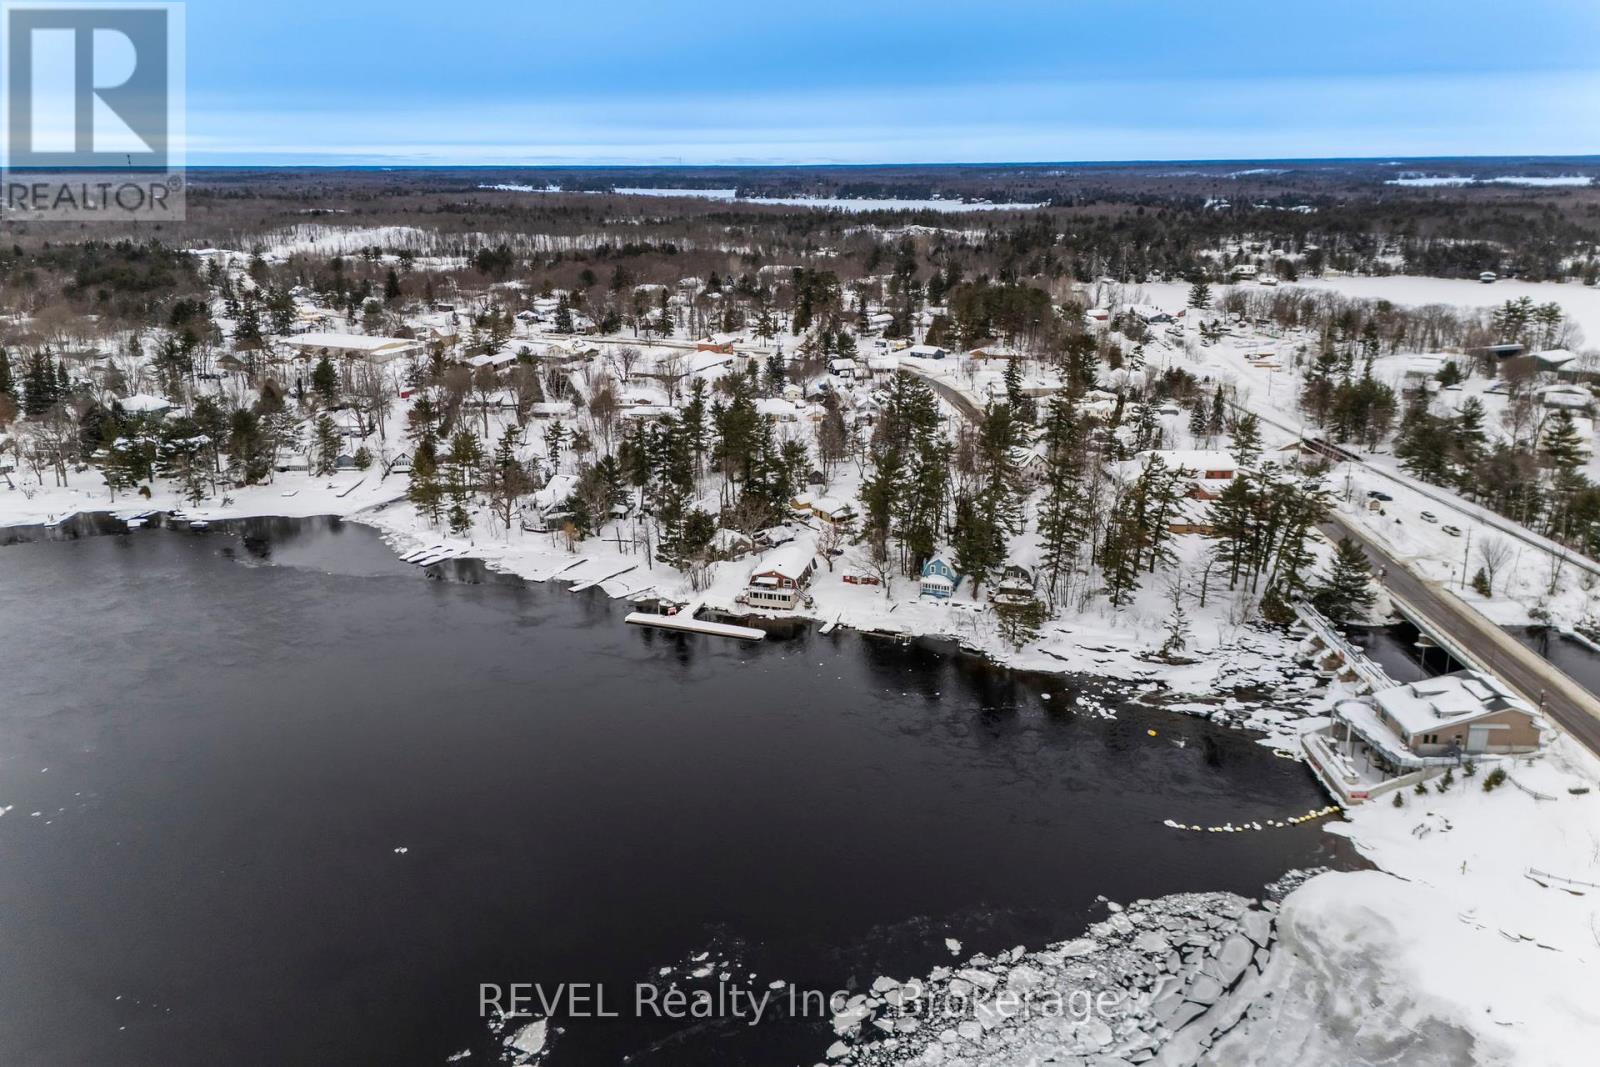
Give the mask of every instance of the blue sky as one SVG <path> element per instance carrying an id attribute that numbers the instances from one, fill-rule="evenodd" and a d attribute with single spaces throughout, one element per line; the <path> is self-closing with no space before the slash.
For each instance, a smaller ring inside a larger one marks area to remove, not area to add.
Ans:
<path id="1" fill-rule="evenodd" d="M 620 0 L 477 0 L 453 5 L 384 0 L 188 0 L 187 19 L 189 162 L 494 164 L 939 162 L 1600 153 L 1600 1 L 1381 0 L 1274 0 L 1064 0 L 975 3 L 816 0 L 787 4 Z"/>

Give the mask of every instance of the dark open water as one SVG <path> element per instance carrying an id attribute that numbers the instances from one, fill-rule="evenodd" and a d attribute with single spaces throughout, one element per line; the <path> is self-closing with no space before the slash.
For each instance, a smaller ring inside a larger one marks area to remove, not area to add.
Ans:
<path id="1" fill-rule="evenodd" d="M 1253 894 L 1288 868 L 1335 861 L 1332 840 L 1315 827 L 1237 835 L 1183 835 L 1160 824 L 1276 818 L 1325 803 L 1306 768 L 1196 720 L 1132 709 L 1114 723 L 1074 711 L 1075 681 L 1027 679 L 929 648 L 813 634 L 756 645 L 632 629 L 608 600 L 491 576 L 481 583 L 433 579 L 397 561 L 368 529 L 324 521 L 265 521 L 205 534 L 160 530 L 0 548 L 0 804 L 13 806 L 0 820 L 0 1062 L 36 1064 L 436 1064 L 470 1047 L 469 1064 L 494 1063 L 498 1042 L 477 1015 L 478 982 L 602 981 L 624 990 L 701 951 L 740 957 L 739 971 L 834 989 L 887 972 L 909 977 L 950 958 L 942 939 L 957 936 L 971 953 L 1071 936 L 1103 913 L 1095 903 L 1206 888 Z M 819 1022 L 703 1025 L 573 1021 L 554 1044 L 553 1064 L 811 1064 L 833 1039 Z"/>

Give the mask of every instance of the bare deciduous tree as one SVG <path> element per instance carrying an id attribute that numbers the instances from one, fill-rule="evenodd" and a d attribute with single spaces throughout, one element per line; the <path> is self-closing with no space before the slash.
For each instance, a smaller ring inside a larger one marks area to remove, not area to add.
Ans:
<path id="1" fill-rule="evenodd" d="M 357 365 L 353 373 L 351 394 L 357 405 L 357 409 L 376 425 L 381 443 L 386 441 L 386 422 L 389 409 L 399 393 L 392 379 L 386 370 L 363 361 Z"/>
<path id="2" fill-rule="evenodd" d="M 838 524 L 823 521 L 817 540 L 817 551 L 824 559 L 830 573 L 834 571 L 834 561 L 845 542 L 845 532 Z"/>
<path id="3" fill-rule="evenodd" d="M 615 351 L 615 360 L 624 383 L 630 379 L 633 369 L 638 363 L 642 357 L 641 349 L 631 345 L 623 345 Z"/>
<path id="4" fill-rule="evenodd" d="M 1476 554 L 1485 573 L 1491 593 L 1495 584 L 1496 578 L 1499 573 L 1509 561 L 1512 553 L 1511 547 L 1503 538 L 1493 537 L 1486 537 L 1478 542 Z"/>
<path id="5" fill-rule="evenodd" d="M 601 437 L 606 452 L 610 454 L 614 441 L 614 437 L 620 415 L 621 405 L 611 379 L 605 378 L 592 392 L 589 406 L 589 410 L 595 426 Z"/>

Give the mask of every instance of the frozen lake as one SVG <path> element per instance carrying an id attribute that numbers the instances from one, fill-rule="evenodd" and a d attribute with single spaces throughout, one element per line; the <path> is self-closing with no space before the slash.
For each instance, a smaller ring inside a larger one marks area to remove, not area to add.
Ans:
<path id="1" fill-rule="evenodd" d="M 0 846 L 0 944 L 8 979 L 0 1013 L 5 1062 L 37 1064 L 435 1063 L 470 1048 L 469 1064 L 496 1063 L 500 1041 L 478 1016 L 479 982 L 645 982 L 665 967 L 687 988 L 699 953 L 731 972 L 833 989 L 949 963 L 948 936 L 975 953 L 1069 937 L 1105 911 L 1094 902 L 1215 888 L 1253 895 L 1288 868 L 1334 862 L 1333 840 L 1316 826 L 1238 835 L 1177 834 L 1161 820 L 1215 823 L 1284 817 L 1326 803 L 1305 767 L 1195 719 L 1131 709 L 1115 722 L 1076 712 L 1077 682 L 1022 678 L 934 649 L 810 632 L 755 645 L 623 626 L 622 609 L 600 597 L 506 579 L 430 580 L 357 525 L 275 520 L 201 534 L 161 530 L 0 547 Z M 551 1064 L 763 1064 L 817 1061 L 833 1036 L 819 1021 L 684 1023 L 562 1020 Z"/>

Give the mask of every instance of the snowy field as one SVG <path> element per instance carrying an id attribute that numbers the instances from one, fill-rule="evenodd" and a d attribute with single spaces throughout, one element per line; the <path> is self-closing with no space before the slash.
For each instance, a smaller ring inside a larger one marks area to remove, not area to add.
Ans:
<path id="1" fill-rule="evenodd" d="M 1444 305 L 1488 311 L 1509 301 L 1527 297 L 1537 304 L 1558 303 L 1568 318 L 1584 332 L 1584 347 L 1600 347 L 1600 287 L 1589 287 L 1576 282 L 1557 283 L 1503 280 L 1490 285 L 1471 280 L 1398 275 L 1383 277 L 1364 276 L 1308 278 L 1278 286 L 1279 291 L 1297 288 L 1337 293 L 1342 296 L 1368 300 L 1387 300 L 1406 307 Z M 1124 287 L 1132 303 L 1146 302 L 1173 313 L 1186 307 L 1190 287 L 1186 282 L 1162 282 Z M 1252 292 L 1260 287 L 1242 284 L 1241 289 Z"/>

